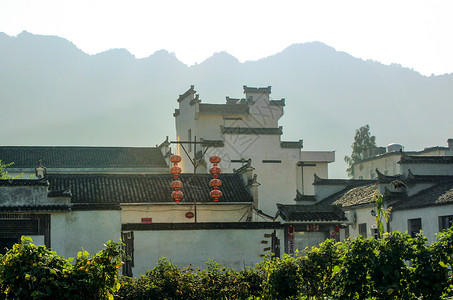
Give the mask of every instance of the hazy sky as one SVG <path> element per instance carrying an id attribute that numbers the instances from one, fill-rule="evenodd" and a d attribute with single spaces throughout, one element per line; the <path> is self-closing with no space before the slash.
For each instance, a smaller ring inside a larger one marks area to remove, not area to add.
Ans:
<path id="1" fill-rule="evenodd" d="M 117 1 L 83 0 L 71 1 L 38 1 L 0 0 L 0 31 L 13 36 L 25 30 L 35 34 L 54 35 L 63 37 L 71 41 L 85 52 L 93 54 L 113 48 L 126 48 L 138 58 L 149 56 L 161 48 L 175 53 L 179 59 L 189 65 L 201 62 L 215 52 L 226 51 L 242 61 L 258 59 L 279 52 L 291 44 L 312 41 L 319 41 L 357 57 L 377 60 L 386 64 L 397 63 L 413 68 L 424 75 L 453 73 L 453 1 L 415 1 L 382 1 L 321 1 L 248 1 L 244 0 L 214 1 Z"/>

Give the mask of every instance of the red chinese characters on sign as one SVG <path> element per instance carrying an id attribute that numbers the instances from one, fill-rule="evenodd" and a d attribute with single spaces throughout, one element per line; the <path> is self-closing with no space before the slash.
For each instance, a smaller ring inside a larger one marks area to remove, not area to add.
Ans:
<path id="1" fill-rule="evenodd" d="M 141 218 L 141 223 L 152 223 L 152 218 L 144 217 L 145 218 Z"/>
<path id="2" fill-rule="evenodd" d="M 307 231 L 319 231 L 319 225 L 315 225 L 311 224 L 312 225 L 307 225 Z"/>
<path id="3" fill-rule="evenodd" d="M 293 255 L 295 251 L 295 236 L 294 229 L 292 225 L 290 225 L 288 229 L 288 254 Z"/>

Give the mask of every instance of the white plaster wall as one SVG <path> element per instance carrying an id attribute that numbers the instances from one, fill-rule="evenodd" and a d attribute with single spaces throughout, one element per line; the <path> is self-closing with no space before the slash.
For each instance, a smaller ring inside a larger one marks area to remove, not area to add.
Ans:
<path id="1" fill-rule="evenodd" d="M 75 211 L 64 213 L 51 214 L 51 248 L 61 256 L 70 257 L 76 257 L 78 252 L 82 250 L 82 248 L 92 254 L 94 254 L 104 248 L 104 244 L 109 240 L 120 242 L 121 236 L 121 210 L 110 210 L 108 211 Z"/>
<path id="2" fill-rule="evenodd" d="M 123 204 L 121 213 L 122 215 L 121 219 L 123 224 L 132 223 L 141 223 L 141 218 L 152 218 L 153 223 L 195 223 L 195 218 L 188 219 L 185 215 L 187 212 L 191 212 L 195 213 L 194 204 L 171 204 L 153 205 L 131 205 Z M 251 214 L 251 204 L 247 205 L 242 204 L 238 205 L 222 204 L 199 204 L 197 206 L 197 222 L 233 222 L 246 221 L 247 216 Z"/>
<path id="3" fill-rule="evenodd" d="M 338 192 L 339 192 L 346 188 L 345 187 L 344 185 L 314 185 L 314 193 L 316 196 L 316 200 L 319 201 L 320 201 Z"/>
<path id="4" fill-rule="evenodd" d="M 183 267 L 190 265 L 197 267 L 205 267 L 205 263 L 208 259 L 212 259 L 226 267 L 231 267 L 237 269 L 241 269 L 247 266 L 253 266 L 263 259 L 259 255 L 267 253 L 263 249 L 270 246 L 270 239 L 263 236 L 274 231 L 271 229 L 243 230 L 224 230 L 177 230 L 173 231 L 169 230 L 155 231 L 134 231 L 134 252 L 135 266 L 132 271 L 135 277 L 156 266 L 159 259 L 165 257 L 178 266 Z M 277 230 L 277 235 L 281 241 L 281 245 L 283 245 L 283 230 Z M 269 244 L 262 244 L 263 239 L 269 241 Z"/>
<path id="5" fill-rule="evenodd" d="M 453 168 L 451 164 L 403 164 L 401 168 L 404 175 L 407 176 L 408 172 L 409 168 L 413 174 L 416 175 L 453 175 Z"/>
<path id="6" fill-rule="evenodd" d="M 371 237 L 372 236 L 370 230 L 372 226 L 376 224 L 376 222 L 375 218 L 371 214 L 371 210 L 375 210 L 376 212 L 376 208 L 377 207 L 369 205 L 371 206 L 366 206 L 358 208 L 351 210 L 356 212 L 357 222 L 354 224 L 349 226 L 349 233 L 351 238 L 356 238 L 359 234 L 359 228 L 358 224 L 362 223 L 366 223 L 367 225 L 367 237 Z M 384 228 L 387 229 L 387 225 L 384 219 Z"/>
<path id="7" fill-rule="evenodd" d="M 314 186 L 313 184 L 314 180 L 314 176 L 316 173 L 319 177 L 324 178 L 328 178 L 328 167 L 327 163 L 315 162 L 317 163 L 312 163 L 317 165 L 315 166 L 307 166 L 299 167 L 303 169 L 303 190 L 299 192 L 301 192 L 305 195 L 314 195 Z"/>
<path id="8" fill-rule="evenodd" d="M 368 161 L 364 161 L 359 163 L 354 166 L 354 174 L 353 178 L 356 179 L 372 179 L 377 176 L 376 171 L 375 173 L 376 168 L 382 173 L 390 176 L 395 175 L 402 174 L 400 166 L 397 162 L 400 160 L 401 155 L 398 151 L 394 153 L 385 155 Z"/>
<path id="9" fill-rule="evenodd" d="M 45 245 L 45 240 L 43 239 L 45 239 L 44 235 L 30 235 L 32 236 L 28 236 L 33 239 L 33 244 L 38 245 L 36 246 Z"/>
<path id="10" fill-rule="evenodd" d="M 453 215 L 453 205 L 444 205 L 442 206 L 430 207 L 407 210 L 400 210 L 392 212 L 391 226 L 392 230 L 404 232 L 408 231 L 408 219 L 422 218 L 422 228 L 424 236 L 428 238 L 429 242 L 435 241 L 436 235 L 439 231 L 439 216 L 444 216 Z"/>

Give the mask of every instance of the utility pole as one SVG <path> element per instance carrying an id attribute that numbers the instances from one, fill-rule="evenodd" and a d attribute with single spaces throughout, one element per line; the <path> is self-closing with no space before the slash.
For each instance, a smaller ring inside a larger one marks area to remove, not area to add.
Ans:
<path id="1" fill-rule="evenodd" d="M 194 141 L 170 141 L 171 144 L 176 144 L 181 146 L 181 147 L 193 166 L 193 171 L 194 169 L 193 175 L 194 183 L 195 181 L 196 175 L 196 171 L 205 154 L 209 148 L 210 147 L 210 143 L 202 140 L 197 142 L 197 138 L 198 137 L 194 136 Z M 191 158 L 188 152 L 184 146 L 186 144 L 190 145 L 194 144 L 194 149 L 193 158 Z M 202 152 L 201 156 L 198 160 L 196 156 L 197 154 L 197 145 L 206 145 L 206 147 Z M 195 197 L 194 200 L 194 222 L 197 223 L 197 203 Z"/>

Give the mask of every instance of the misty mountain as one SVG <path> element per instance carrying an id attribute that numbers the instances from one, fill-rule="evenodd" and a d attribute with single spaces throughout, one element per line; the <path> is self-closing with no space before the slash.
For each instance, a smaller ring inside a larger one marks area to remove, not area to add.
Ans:
<path id="1" fill-rule="evenodd" d="M 90 56 L 67 40 L 53 36 L 43 36 L 24 32 L 14 38 L 0 32 L 0 100 L 1 118 L 0 145 L 94 145 L 151 146 L 162 142 L 166 135 L 175 138 L 174 120 L 172 114 L 177 105 L 176 98 L 194 84 L 203 102 L 224 103 L 225 96 L 242 97 L 242 86 L 272 86 L 272 99 L 286 98 L 285 116 L 280 120 L 284 128 L 283 140 L 304 140 L 304 150 L 336 150 L 336 161 L 331 168 L 331 177 L 346 177 L 343 155 L 350 154 L 355 129 L 370 123 L 372 134 L 377 136 L 377 143 L 384 146 L 392 142 L 402 143 L 408 151 L 436 145 L 445 146 L 447 138 L 453 138 L 453 123 L 450 118 L 453 107 L 453 74 L 427 77 L 396 64 L 384 65 L 375 61 L 365 61 L 318 42 L 293 45 L 274 55 L 255 61 L 241 62 L 226 52 L 217 53 L 203 62 L 189 67 L 178 60 L 174 54 L 161 50 L 146 58 L 137 59 L 125 49 L 114 49 Z"/>

